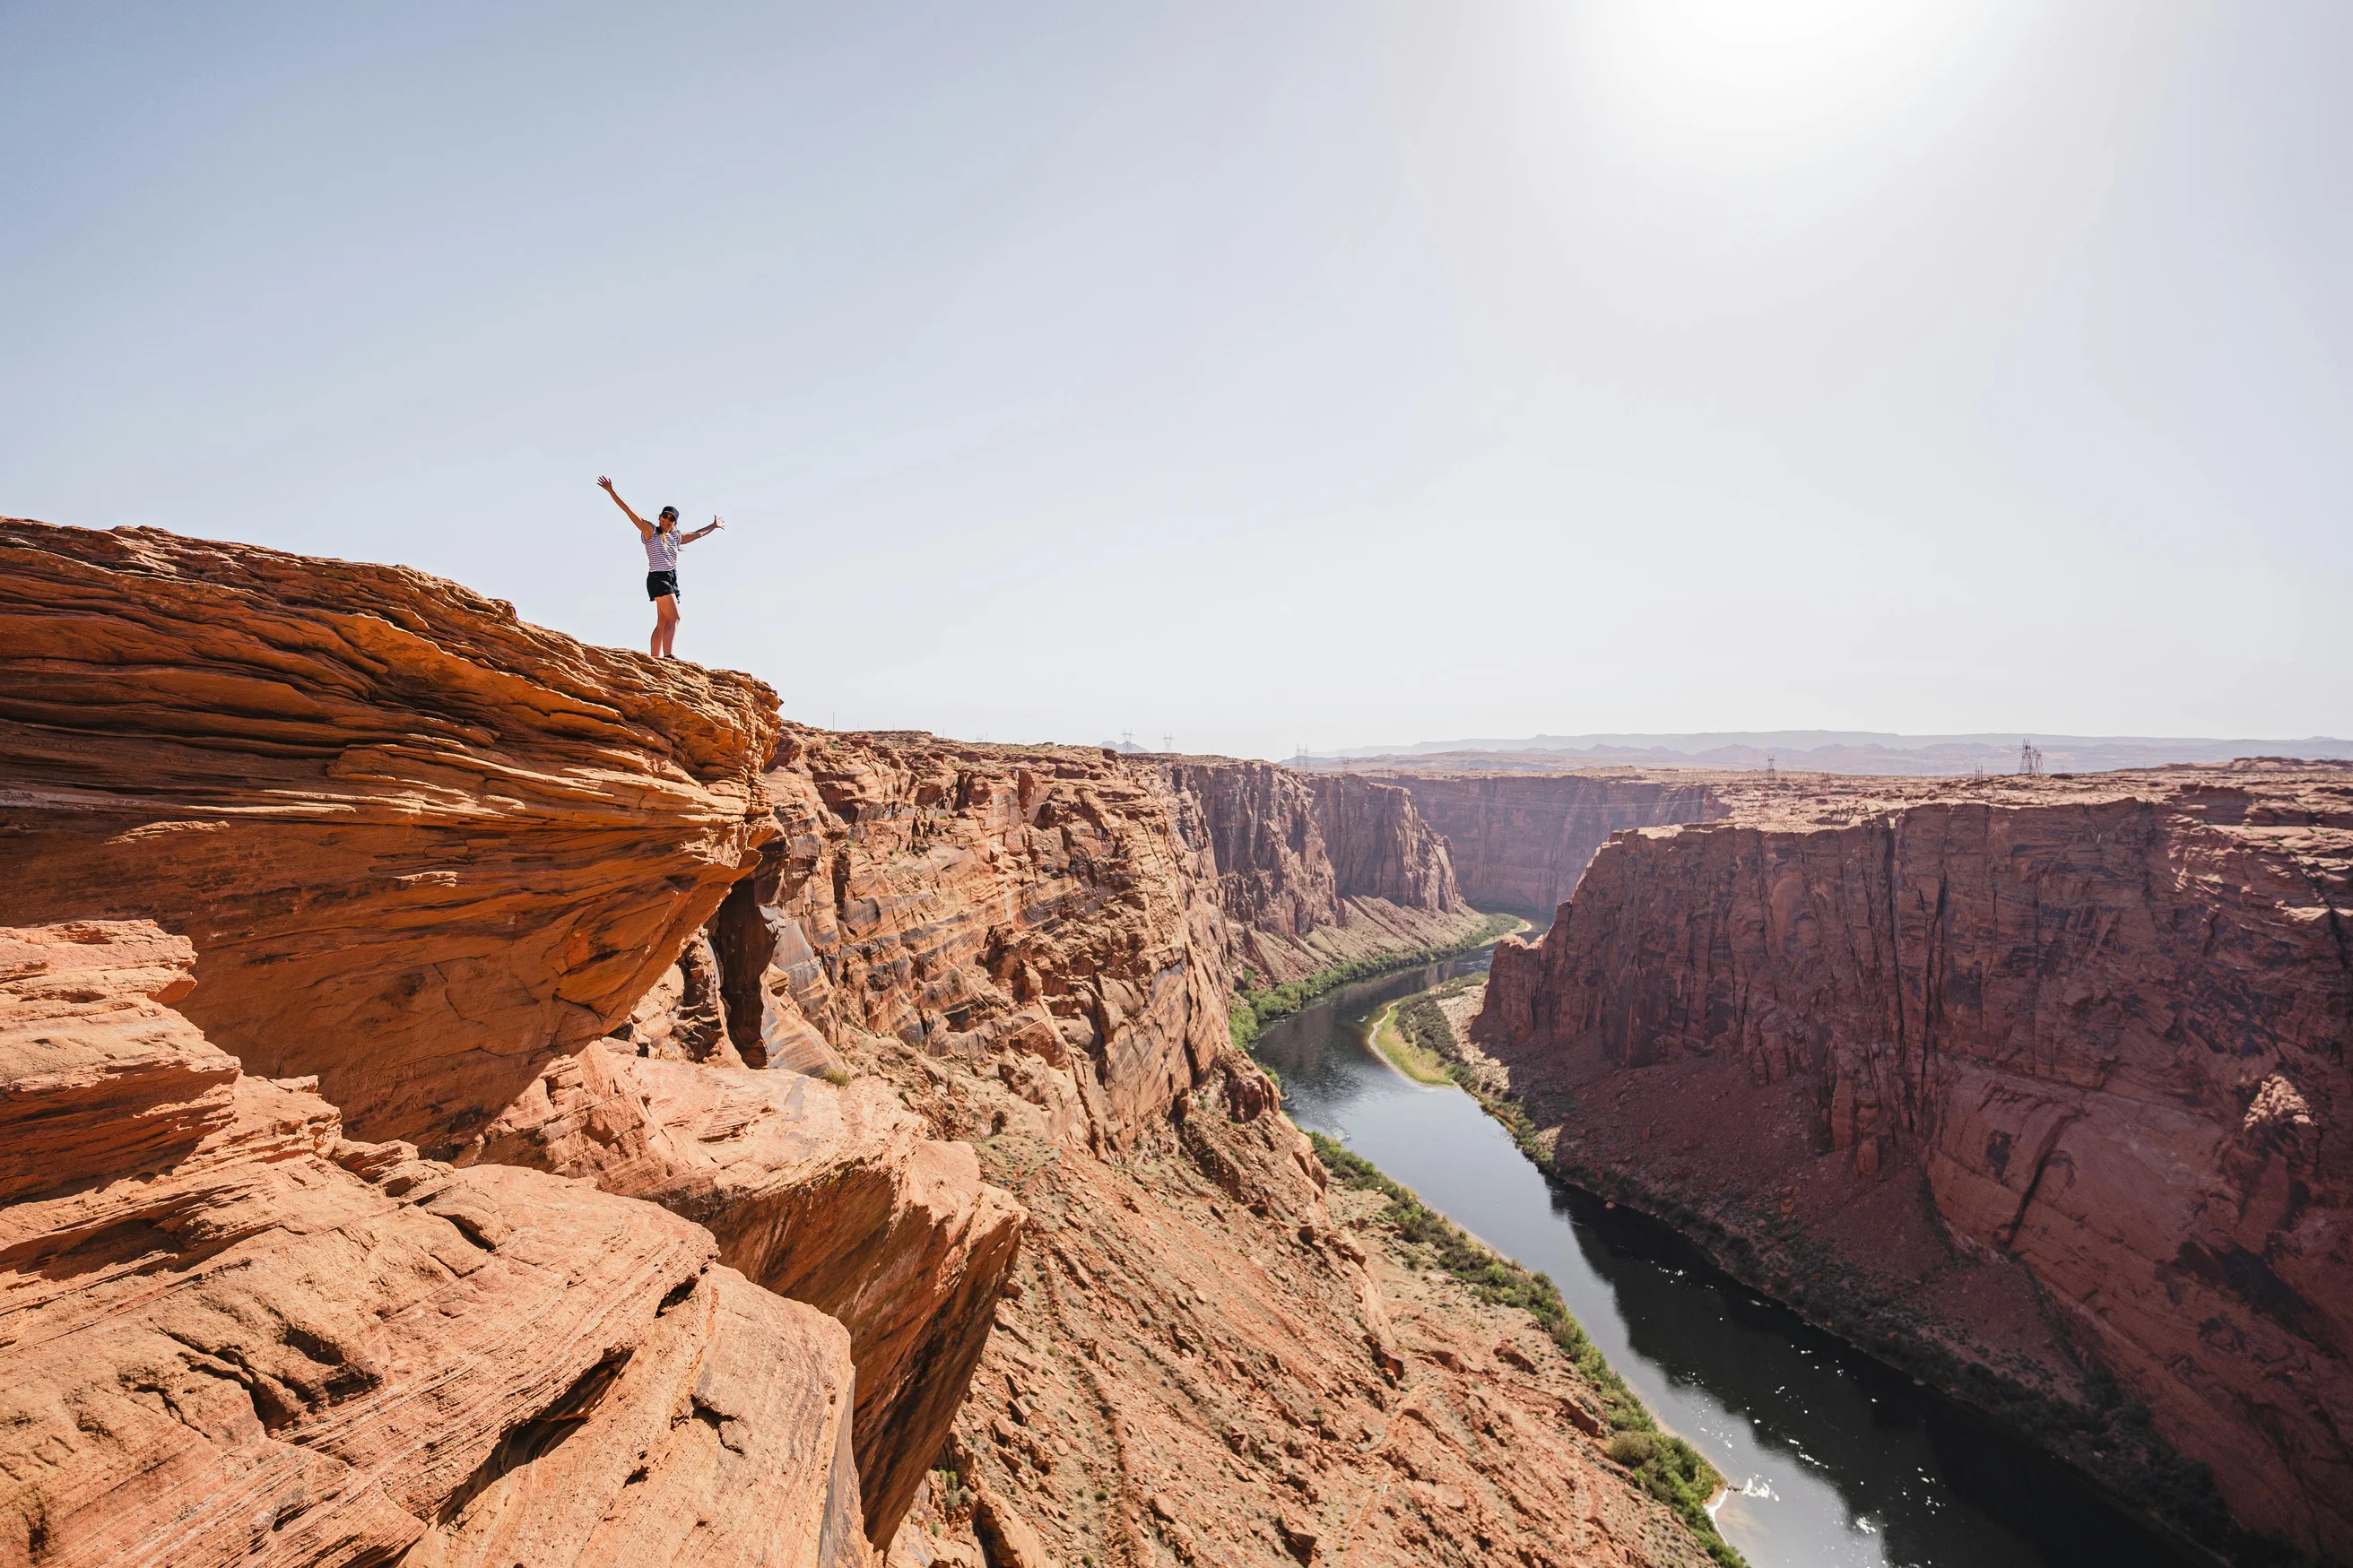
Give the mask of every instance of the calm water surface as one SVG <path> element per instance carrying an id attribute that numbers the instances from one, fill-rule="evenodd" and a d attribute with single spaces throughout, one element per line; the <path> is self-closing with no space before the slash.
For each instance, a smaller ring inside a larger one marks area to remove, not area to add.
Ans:
<path id="1" fill-rule="evenodd" d="M 1583 1194 L 1556 1194 L 1497 1125 L 1459 1089 L 1419 1087 L 1390 1068 L 1364 1044 L 1365 1023 L 1388 1002 L 1487 964 L 1486 952 L 1343 987 L 1261 1035 L 1257 1052 L 1281 1073 L 1288 1110 L 1298 1124 L 1339 1139 L 1484 1241 L 1551 1277 L 1588 1334 L 1666 1426 L 1704 1450 L 1733 1486 L 1717 1514 L 1720 1530 L 1756 1568 L 2188 1568 L 2194 1560 L 2162 1544 L 2071 1475 L 1981 1417 L 1802 1321 L 1721 1273 L 1663 1226 Z"/>

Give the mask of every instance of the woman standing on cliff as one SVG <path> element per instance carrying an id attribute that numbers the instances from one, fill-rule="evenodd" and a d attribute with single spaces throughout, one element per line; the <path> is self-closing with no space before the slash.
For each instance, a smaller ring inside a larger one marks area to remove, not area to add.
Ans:
<path id="1" fill-rule="evenodd" d="M 614 500 L 639 531 L 648 557 L 647 594 L 657 608 L 657 620 L 650 640 L 649 652 L 657 658 L 674 658 L 673 646 L 680 616 L 677 563 L 680 548 L 724 527 L 723 521 L 715 515 L 711 524 L 689 533 L 679 533 L 679 511 L 675 506 L 664 506 L 656 523 L 649 524 L 619 497 L 608 477 L 600 476 L 597 484 Z"/>

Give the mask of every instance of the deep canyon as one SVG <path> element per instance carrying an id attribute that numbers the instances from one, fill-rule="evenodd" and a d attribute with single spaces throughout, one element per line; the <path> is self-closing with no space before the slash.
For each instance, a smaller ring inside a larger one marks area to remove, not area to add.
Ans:
<path id="1" fill-rule="evenodd" d="M 1338 1196 L 1227 1020 L 1235 984 L 1462 941 L 1482 927 L 1404 791 L 1351 779 L 1317 786 L 1264 764 L 808 731 L 755 679 L 582 646 L 422 574 L 174 537 L 0 523 L 0 840 L 9 847 L 0 966 L 0 1141 L 7 1271 L 0 1279 L 0 1562 L 322 1563 L 1412 1562 L 1504 1553 L 1538 1561 L 1702 1563 L 1704 1546 L 1606 1455 L 1593 1391 L 1526 1319 L 1402 1264 L 1375 1210 Z"/>
<path id="2" fill-rule="evenodd" d="M 1335 1185 L 1229 1025 L 1236 994 L 1469 942 L 1490 910 L 1565 910 L 1540 943 L 1504 942 L 1472 1037 L 1557 1173 L 1666 1219 L 1799 1311 L 2008 1420 L 2182 1531 L 2336 1561 L 2350 1556 L 2345 1151 L 2353 769 L 2284 764 L 1984 784 L 1614 773 L 1550 777 L 1305 774 L 1261 763 L 813 730 L 754 678 L 579 645 L 459 585 L 411 572 L 174 537 L 0 521 L 0 1563 L 1704 1563 L 1712 1548 L 1614 1457 L 1603 1394 L 1525 1312 L 1431 1268 L 1367 1194 Z"/>

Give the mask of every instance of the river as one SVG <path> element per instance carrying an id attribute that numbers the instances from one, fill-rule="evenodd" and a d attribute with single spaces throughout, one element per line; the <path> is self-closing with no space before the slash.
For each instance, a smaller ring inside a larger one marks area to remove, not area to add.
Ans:
<path id="1" fill-rule="evenodd" d="M 1722 1532 L 1756 1568 L 2187 1568 L 2202 1561 L 2163 1543 L 2073 1473 L 1989 1421 L 1808 1324 L 1722 1273 L 1663 1225 L 1581 1193 L 1557 1193 L 1470 1097 L 1452 1088 L 1423 1088 L 1391 1068 L 1365 1045 L 1365 1025 L 1386 1003 L 1487 965 L 1487 951 L 1347 985 L 1263 1031 L 1255 1051 L 1282 1076 L 1286 1108 L 1298 1125 L 1337 1138 L 1495 1248 L 1550 1275 L 1587 1332 L 1665 1426 L 1700 1447 L 1731 1483 L 1716 1516 Z"/>

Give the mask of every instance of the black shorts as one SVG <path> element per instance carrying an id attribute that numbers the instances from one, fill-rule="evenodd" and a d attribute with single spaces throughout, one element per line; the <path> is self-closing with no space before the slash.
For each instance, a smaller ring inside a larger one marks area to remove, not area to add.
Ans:
<path id="1" fill-rule="evenodd" d="M 649 600 L 657 600 L 666 595 L 675 599 L 681 596 L 675 570 L 649 573 L 646 579 L 647 592 Z"/>

